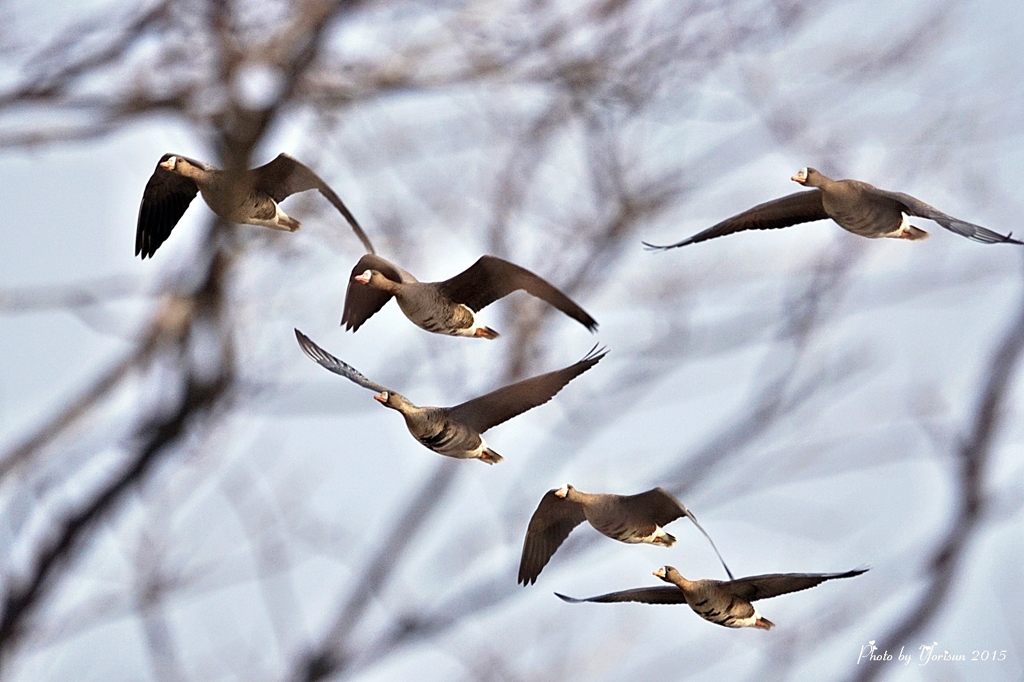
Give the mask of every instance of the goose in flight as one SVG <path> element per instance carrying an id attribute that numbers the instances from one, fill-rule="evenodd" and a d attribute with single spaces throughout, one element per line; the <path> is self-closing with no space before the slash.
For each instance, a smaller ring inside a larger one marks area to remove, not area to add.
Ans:
<path id="1" fill-rule="evenodd" d="M 1002 235 L 985 228 L 948 215 L 905 193 L 886 191 L 857 180 L 832 180 L 813 168 L 804 168 L 791 178 L 795 182 L 813 188 L 754 206 L 690 237 L 670 245 L 660 246 L 644 243 L 649 249 L 662 250 L 675 248 L 746 230 L 759 230 L 783 228 L 797 224 L 830 218 L 841 227 L 857 235 L 872 238 L 892 238 L 919 240 L 928 237 L 929 233 L 909 223 L 909 216 L 928 219 L 953 232 L 977 242 L 1024 244 L 1010 235 Z"/>
<path id="2" fill-rule="evenodd" d="M 217 215 L 232 222 L 262 226 L 288 231 L 298 230 L 301 223 L 283 212 L 278 204 L 292 194 L 315 189 L 331 202 L 345 218 L 368 251 L 373 254 L 374 248 L 355 218 L 334 191 L 312 170 L 287 154 L 282 153 L 265 165 L 236 174 L 175 154 L 164 154 L 145 188 L 138 216 L 135 253 L 143 258 L 150 257 L 168 237 L 197 193 L 201 193 L 208 206 Z"/>
<path id="3" fill-rule="evenodd" d="M 660 487 L 635 495 L 619 495 L 581 492 L 568 484 L 558 489 L 549 491 L 542 498 L 529 523 L 523 547 L 518 577 L 518 583 L 525 585 L 534 583 L 546 564 L 575 527 L 585 520 L 598 531 L 608 537 L 627 543 L 646 543 L 670 547 L 676 542 L 676 538 L 663 530 L 663 526 L 684 516 L 690 519 L 711 544 L 729 577 L 733 577 L 713 542 L 692 513 L 674 496 Z"/>
<path id="4" fill-rule="evenodd" d="M 706 620 L 729 628 L 752 627 L 769 630 L 775 625 L 760 614 L 751 602 L 811 588 L 829 580 L 849 578 L 864 574 L 868 569 L 859 569 L 840 573 L 818 574 L 767 574 L 726 581 L 708 579 L 693 581 L 686 579 L 673 566 L 665 566 L 653 572 L 655 576 L 673 585 L 638 588 L 582 599 L 578 599 L 555 593 L 562 600 L 570 603 L 593 602 L 637 602 L 651 604 L 688 604 L 693 611 Z"/>
<path id="5" fill-rule="evenodd" d="M 411 434 L 424 446 L 442 455 L 463 459 L 479 459 L 489 464 L 496 464 L 504 458 L 488 446 L 481 434 L 489 429 L 548 401 L 572 380 L 595 365 L 607 354 L 607 350 L 594 347 L 584 358 L 570 366 L 505 386 L 487 394 L 453 407 L 418 407 L 403 396 L 368 379 L 354 368 L 322 349 L 296 328 L 295 333 L 301 349 L 312 359 L 325 368 L 377 393 L 374 398 L 385 406 L 401 413 Z"/>
<path id="6" fill-rule="evenodd" d="M 493 339 L 499 336 L 496 331 L 477 322 L 475 313 L 497 300 L 517 290 L 522 290 L 548 303 L 593 331 L 598 327 L 597 322 L 568 296 L 542 278 L 526 269 L 497 257 L 484 255 L 463 272 L 445 281 L 428 283 L 418 281 L 409 273 L 379 256 L 367 254 L 360 259 L 353 269 L 346 293 L 342 322 L 346 329 L 355 331 L 394 296 L 405 315 L 416 325 L 430 332 L 452 335 Z"/>

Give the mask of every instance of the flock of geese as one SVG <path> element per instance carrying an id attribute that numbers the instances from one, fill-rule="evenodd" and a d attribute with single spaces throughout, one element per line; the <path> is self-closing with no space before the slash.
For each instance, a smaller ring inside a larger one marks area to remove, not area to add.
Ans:
<path id="1" fill-rule="evenodd" d="M 154 256 L 198 192 L 212 211 L 225 220 L 294 232 L 301 224 L 282 210 L 278 204 L 292 194 L 316 189 L 342 214 L 367 251 L 353 267 L 346 293 L 342 324 L 354 333 L 393 297 L 409 321 L 427 331 L 446 335 L 497 339 L 500 333 L 476 320 L 478 312 L 495 301 L 520 289 L 548 303 L 593 332 L 598 325 L 595 319 L 563 292 L 528 269 L 486 254 L 466 270 L 442 282 L 420 282 L 400 267 L 377 255 L 368 237 L 336 193 L 311 169 L 284 153 L 261 167 L 241 172 L 224 171 L 179 155 L 164 154 L 145 188 L 138 218 L 135 253 L 143 259 Z M 686 604 L 702 618 L 725 627 L 770 629 L 775 625 L 759 613 L 752 602 L 817 586 L 824 581 L 858 576 L 868 569 L 819 574 L 768 574 L 735 579 L 710 537 L 690 510 L 662 487 L 634 495 L 587 493 L 568 485 L 546 492 L 528 523 L 517 582 L 531 586 L 573 529 L 585 521 L 604 536 L 623 542 L 671 546 L 677 541 L 663 527 L 685 515 L 707 538 L 730 580 L 687 580 L 672 565 L 659 568 L 652 574 L 671 585 L 643 587 L 581 599 L 555 594 L 566 602 L 639 602 L 651 604 Z M 909 195 L 882 190 L 857 180 L 832 180 L 812 168 L 804 168 L 791 179 L 811 189 L 759 204 L 679 242 L 663 246 L 644 243 L 650 249 L 671 249 L 751 229 L 773 229 L 829 218 L 853 234 L 873 238 L 924 239 L 929 233 L 907 222 L 910 216 L 931 220 L 947 229 L 980 243 L 1024 243 L 948 215 Z M 567 367 L 511 384 L 453 407 L 418 406 L 400 394 L 373 381 L 323 349 L 296 328 L 296 338 L 305 354 L 324 368 L 376 393 L 374 399 L 401 414 L 411 435 L 429 450 L 450 457 L 498 464 L 504 458 L 487 445 L 483 432 L 551 399 L 571 381 L 596 365 L 608 352 L 596 345 L 581 360 Z"/>

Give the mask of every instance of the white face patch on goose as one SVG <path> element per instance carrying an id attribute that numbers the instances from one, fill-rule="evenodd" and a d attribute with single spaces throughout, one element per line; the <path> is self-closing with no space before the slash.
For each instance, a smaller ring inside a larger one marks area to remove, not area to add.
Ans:
<path id="1" fill-rule="evenodd" d="M 806 182 L 808 173 L 808 168 L 805 167 L 799 171 L 791 178 L 792 180 L 802 184 Z"/>
<path id="2" fill-rule="evenodd" d="M 371 270 L 367 270 L 361 274 L 354 277 L 354 281 L 358 282 L 362 284 L 368 284 L 371 278 L 372 274 Z"/>
<path id="3" fill-rule="evenodd" d="M 554 494 L 558 497 L 563 499 L 567 497 L 568 493 L 568 484 L 567 484 L 556 490 Z"/>
<path id="4" fill-rule="evenodd" d="M 177 158 L 176 156 L 171 156 L 166 160 L 160 163 L 159 165 L 164 168 L 170 170 L 174 170 L 176 164 Z"/>
<path id="5" fill-rule="evenodd" d="M 389 398 L 389 394 L 386 390 L 374 396 L 375 399 L 383 404 L 386 404 Z"/>

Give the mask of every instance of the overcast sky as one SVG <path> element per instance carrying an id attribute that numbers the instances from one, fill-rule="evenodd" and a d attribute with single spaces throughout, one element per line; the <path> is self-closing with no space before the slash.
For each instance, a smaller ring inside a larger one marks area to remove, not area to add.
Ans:
<path id="1" fill-rule="evenodd" d="M 650 572 L 667 562 L 693 578 L 725 576 L 698 532 L 680 522 L 669 529 L 681 540 L 672 550 L 602 541 L 567 543 L 535 584 L 445 632 L 360 669 L 356 679 L 481 679 L 486 660 L 510 679 L 846 679 L 856 676 L 858 652 L 885 632 L 922 589 L 929 548 L 946 530 L 954 497 L 951 453 L 976 405 L 980 376 L 1022 300 L 1020 247 L 976 244 L 923 220 L 927 241 L 861 240 L 824 221 L 770 233 L 746 233 L 665 253 L 646 253 L 639 241 L 672 242 L 759 202 L 797 190 L 789 176 L 805 166 L 907 192 L 963 219 L 1023 237 L 1019 188 L 1024 179 L 1024 15 L 1013 2 L 963 2 L 937 17 L 930 2 L 825 2 L 786 40 L 764 40 L 722 60 L 698 83 L 678 74 L 621 132 L 622 146 L 651 172 L 680 163 L 689 175 L 709 174 L 704 188 L 645 224 L 613 265 L 614 279 L 577 296 L 602 325 L 595 337 L 570 320 L 553 319 L 535 371 L 555 369 L 582 357 L 597 340 L 613 352 L 550 403 L 489 432 L 487 442 L 507 459 L 497 468 L 460 461 L 451 503 L 433 517 L 396 576 L 373 603 L 366 634 L 419 605 L 474 598 L 453 586 L 512 584 L 527 519 L 544 492 L 569 481 L 584 491 L 632 493 L 660 484 L 682 492 L 737 576 L 774 572 L 829 572 L 869 566 L 865 576 L 758 604 L 777 629 L 731 631 L 702 621 L 684 607 L 561 603 L 552 590 L 579 597 L 658 583 Z M 420 404 L 453 405 L 495 386 L 509 346 L 427 336 L 390 304 L 353 336 L 338 327 L 348 273 L 361 250 L 316 196 L 290 199 L 285 208 L 306 224 L 294 235 L 240 226 L 242 258 L 233 278 L 240 376 L 262 387 L 197 447 L 181 447 L 94 539 L 51 604 L 51 628 L 3 672 L 8 680 L 155 679 L 137 611 L 120 607 L 137 568 L 140 528 L 149 528 L 183 584 L 165 603 L 188 679 L 282 679 L 292 651 L 323 627 L 408 498 L 439 464 L 369 392 L 326 373 L 299 352 L 290 329 L 297 326 L 330 351 Z M 6 207 L 0 242 L 0 444 L 4 453 L 133 347 L 159 299 L 150 295 L 187 266 L 212 213 L 198 198 L 151 261 L 132 257 L 141 189 L 164 152 L 212 160 L 208 137 L 177 119 L 155 116 L 91 141 L 0 150 L 0 179 Z M 420 90 L 356 103 L 324 140 L 310 139 L 311 121 L 294 113 L 270 133 L 255 162 L 288 152 L 316 167 L 360 219 L 380 251 L 425 280 L 447 279 L 493 247 L 481 229 L 491 215 L 493 164 L 507 152 L 473 114 L 546 97 L 529 86 Z M 886 680 L 1020 679 L 1024 668 L 1022 514 L 1024 434 L 1018 381 L 989 466 L 993 514 L 969 547 L 952 598 L 912 648 L 913 664 L 885 663 Z M 0 484 L 0 558 L 5 580 L 25 566 L 27 537 L 44 532 L 48 510 L 71 504 L 116 462 L 117 411 L 138 400 L 157 403 L 151 377 L 131 387 L 47 454 L 49 466 L 24 489 L 10 478 Z M 829 259 L 850 265 L 838 297 L 793 366 L 795 382 L 851 374 L 749 444 L 730 444 L 726 470 L 693 486 L 670 474 L 727 431 L 751 399 L 798 352 L 777 339 L 815 265 Z M 522 265 L 557 276 L 559 257 L 547 234 L 574 229 L 566 215 L 588 201 L 585 160 L 568 134 L 550 149 L 526 206 L 511 222 L 512 250 Z M 269 577 L 251 545 L 262 502 L 279 512 L 290 560 Z M 64 11 L 23 1 L 0 9 L 12 35 L 41 35 L 68 20 Z M 935 643 L 937 652 L 1007 651 L 1003 662 L 918 662 L 919 646 Z M 53 306 L 51 294 L 64 284 L 78 291 L 125 292 L 98 305 Z M 898 68 L 884 70 L 870 60 L 894 54 L 910 25 L 924 27 Z M 676 340 L 659 291 L 670 285 L 688 293 L 673 314 L 686 323 Z M 365 18 L 335 30 L 364 37 L 348 50 L 373 52 L 374 26 Z M 508 329 L 516 309 L 502 302 L 484 311 L 488 325 Z M 283 593 L 292 621 L 284 637 L 268 601 Z M 0 132 L 32 126 L 31 117 L 6 110 Z M 52 493 L 65 464 L 79 476 Z M 793 667 L 772 652 L 798 646 Z M 0 84 L 19 73 L 13 53 Z M 680 357 L 656 352 L 666 337 Z"/>

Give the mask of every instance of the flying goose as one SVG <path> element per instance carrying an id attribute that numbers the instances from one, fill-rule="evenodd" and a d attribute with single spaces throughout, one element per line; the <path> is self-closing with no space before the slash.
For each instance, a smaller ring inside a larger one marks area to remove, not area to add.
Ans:
<path id="1" fill-rule="evenodd" d="M 325 368 L 377 393 L 374 397 L 385 406 L 400 412 L 405 419 L 408 430 L 424 446 L 442 455 L 466 459 L 479 459 L 489 464 L 496 464 L 504 459 L 501 455 L 490 449 L 480 434 L 524 412 L 547 402 L 573 379 L 592 367 L 607 354 L 607 350 L 594 348 L 581 360 L 563 369 L 536 376 L 507 386 L 453 407 L 417 407 L 401 395 L 371 381 L 355 369 L 321 348 L 295 328 L 296 337 L 303 351 L 312 359 Z"/>
<path id="2" fill-rule="evenodd" d="M 684 516 L 690 519 L 711 544 L 730 578 L 732 574 L 711 539 L 692 513 L 674 496 L 660 487 L 635 495 L 598 494 L 582 492 L 567 484 L 560 488 L 547 492 L 542 498 L 529 523 L 523 547 L 518 578 L 519 583 L 525 585 L 534 583 L 546 564 L 575 527 L 585 520 L 607 537 L 627 543 L 646 543 L 671 547 L 677 539 L 661 527 Z"/>
<path id="3" fill-rule="evenodd" d="M 955 233 L 981 243 L 1024 243 L 1007 235 L 1002 235 L 983 227 L 954 218 L 907 194 L 882 190 L 864 182 L 849 179 L 832 180 L 813 168 L 804 168 L 790 179 L 796 182 L 816 189 L 796 193 L 757 205 L 688 238 L 670 245 L 660 246 L 644 243 L 648 248 L 665 250 L 703 241 L 746 230 L 782 228 L 801 223 L 830 218 L 843 228 L 857 235 L 872 238 L 894 238 L 920 241 L 930 235 L 925 231 L 908 223 L 908 216 L 928 219 Z"/>
<path id="4" fill-rule="evenodd" d="M 537 275 L 519 266 L 494 256 L 484 255 L 465 271 L 445 281 L 429 283 L 419 282 L 409 273 L 379 256 L 367 254 L 360 259 L 352 271 L 346 294 L 342 322 L 346 329 L 355 331 L 394 296 L 404 314 L 417 326 L 434 333 L 492 339 L 500 335 L 495 331 L 476 322 L 475 313 L 502 297 L 521 289 L 553 306 L 594 332 L 598 324 L 589 314 L 562 292 Z"/>
<path id="5" fill-rule="evenodd" d="M 864 574 L 869 569 L 859 569 L 841 573 L 819 574 L 767 574 L 727 581 L 709 580 L 688 581 L 673 566 L 663 566 L 652 573 L 659 578 L 674 585 L 631 589 L 583 599 L 578 599 L 555 593 L 562 600 L 570 603 L 593 602 L 638 602 L 652 604 L 688 604 L 692 610 L 706 620 L 729 628 L 752 627 L 769 630 L 775 625 L 761 615 L 751 602 L 811 588 L 827 580 L 849 578 Z"/>
<path id="6" fill-rule="evenodd" d="M 145 188 L 138 216 L 135 254 L 150 258 L 169 235 L 197 193 L 201 193 L 209 208 L 220 217 L 238 223 L 264 226 L 279 230 L 294 231 L 300 228 L 300 222 L 284 213 L 278 204 L 291 194 L 316 189 L 340 211 L 369 252 L 374 253 L 374 248 L 355 218 L 332 189 L 312 170 L 287 154 L 282 153 L 265 165 L 237 174 L 217 169 L 207 164 L 174 154 L 164 154 Z"/>

